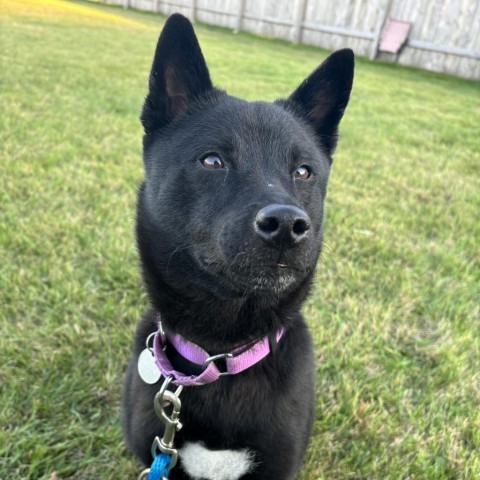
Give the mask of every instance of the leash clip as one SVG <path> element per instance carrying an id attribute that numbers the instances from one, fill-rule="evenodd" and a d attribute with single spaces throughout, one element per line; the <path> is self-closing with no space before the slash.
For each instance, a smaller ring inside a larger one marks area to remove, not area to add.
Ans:
<path id="1" fill-rule="evenodd" d="M 174 447 L 174 439 L 176 434 L 182 427 L 179 417 L 181 406 L 181 402 L 179 396 L 183 388 L 182 386 L 178 386 L 175 392 L 168 390 L 168 387 L 174 377 L 171 375 L 166 377 L 160 389 L 154 397 L 154 409 L 156 414 L 164 425 L 164 432 L 161 440 L 157 435 L 154 439 L 151 448 L 151 453 L 154 460 L 150 468 L 145 469 L 139 476 L 137 480 L 168 480 L 169 471 L 176 466 L 178 459 L 178 451 Z M 166 409 L 172 407 L 171 415 L 167 414 Z"/>
<path id="2" fill-rule="evenodd" d="M 174 447 L 174 439 L 176 434 L 182 427 L 179 417 L 181 406 L 181 402 L 179 396 L 182 389 L 180 387 L 174 392 L 167 389 L 173 377 L 169 376 L 165 380 L 162 386 L 154 399 L 154 408 L 157 415 L 164 425 L 164 432 L 161 440 L 156 436 L 152 446 L 152 455 L 155 457 L 157 450 L 161 452 L 173 456 L 168 469 L 170 470 L 176 465 L 178 458 L 178 452 Z M 170 415 L 165 410 L 172 405 L 172 411 Z"/>

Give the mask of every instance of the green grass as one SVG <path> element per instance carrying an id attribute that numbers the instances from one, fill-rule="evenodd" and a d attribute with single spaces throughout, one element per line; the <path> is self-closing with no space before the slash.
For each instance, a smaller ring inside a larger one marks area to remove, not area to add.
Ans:
<path id="1" fill-rule="evenodd" d="M 154 15 L 82 2 L 4 0 L 1 11 L 0 250 L 1 361 L 0 378 L 0 479 L 51 479 L 102 479 L 136 478 L 140 467 L 124 447 L 118 419 L 121 383 L 137 320 L 147 304 L 139 276 L 133 231 L 135 192 L 142 175 L 139 114 L 157 36 L 165 19 Z M 333 170 L 327 207 L 326 243 L 314 292 L 304 309 L 315 337 L 318 372 L 318 405 L 312 441 L 300 479 L 480 479 L 480 230 L 480 84 L 358 58 L 353 96 L 341 129 L 341 139 Z M 199 25 L 199 36 L 216 84 L 249 99 L 271 99 L 288 94 L 326 55 L 325 51 Z"/>

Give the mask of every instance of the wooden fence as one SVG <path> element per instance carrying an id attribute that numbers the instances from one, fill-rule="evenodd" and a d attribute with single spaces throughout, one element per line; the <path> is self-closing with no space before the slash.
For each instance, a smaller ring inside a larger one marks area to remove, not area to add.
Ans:
<path id="1" fill-rule="evenodd" d="M 411 22 L 412 26 L 408 42 L 398 56 L 380 53 L 381 58 L 434 71 L 480 80 L 480 0 L 338 0 L 334 2 L 325 0 L 113 0 L 108 0 L 109 3 L 167 14 L 181 12 L 193 20 L 225 27 L 238 31 L 243 30 L 258 34 L 314 45 L 331 50 L 346 47 L 352 48 L 357 55 L 375 57 L 384 22 L 389 18 Z"/>

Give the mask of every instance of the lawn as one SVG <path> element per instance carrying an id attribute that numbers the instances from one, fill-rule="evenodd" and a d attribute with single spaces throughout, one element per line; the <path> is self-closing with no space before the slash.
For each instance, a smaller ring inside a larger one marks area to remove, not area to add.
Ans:
<path id="1" fill-rule="evenodd" d="M 119 423 L 119 402 L 122 379 L 137 320 L 148 303 L 139 276 L 133 228 L 136 189 L 142 176 L 140 111 L 156 40 L 165 18 L 92 3 L 54 0 L 3 0 L 1 9 L 0 224 L 0 479 L 135 479 L 140 467 L 124 446 Z M 352 100 L 341 128 L 341 138 L 330 181 L 324 249 L 313 294 L 304 309 L 315 338 L 318 373 L 316 419 L 311 444 L 299 479 L 480 479 L 480 83 L 358 59 Z M 273 99 L 287 94 L 327 55 L 326 51 L 200 25 L 196 27 L 215 83 L 247 99 Z"/>

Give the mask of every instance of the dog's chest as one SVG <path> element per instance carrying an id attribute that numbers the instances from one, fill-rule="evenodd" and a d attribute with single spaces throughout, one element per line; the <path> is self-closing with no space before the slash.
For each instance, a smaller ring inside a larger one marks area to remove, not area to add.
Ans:
<path id="1" fill-rule="evenodd" d="M 199 480 L 237 480 L 250 471 L 254 465 L 252 452 L 248 450 L 211 450 L 207 448 L 200 443 L 187 442 L 179 451 L 179 455 L 182 463 L 182 468 L 192 479 Z"/>

